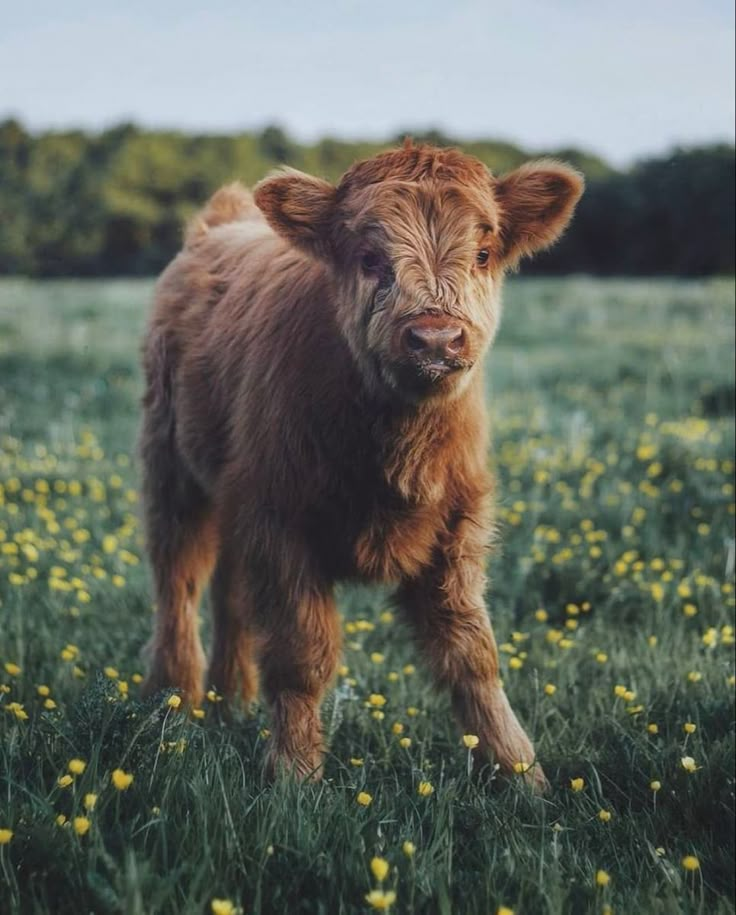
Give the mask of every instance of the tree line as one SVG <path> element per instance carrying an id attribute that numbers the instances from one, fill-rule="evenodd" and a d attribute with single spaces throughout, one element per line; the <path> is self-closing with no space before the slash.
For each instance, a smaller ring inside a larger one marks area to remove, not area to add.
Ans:
<path id="1" fill-rule="evenodd" d="M 76 130 L 32 133 L 14 118 L 0 123 L 0 273 L 37 277 L 143 275 L 156 274 L 171 259 L 181 244 L 183 224 L 219 185 L 238 178 L 251 185 L 280 163 L 334 180 L 353 162 L 402 141 L 402 134 L 384 142 L 349 142 L 328 137 L 312 144 L 299 144 L 278 126 L 236 135 L 209 135 L 147 130 L 125 123 L 96 134 Z M 696 276 L 734 273 L 735 225 L 734 147 L 724 144 L 679 149 L 638 163 L 622 172 L 596 156 L 579 149 L 528 151 L 508 142 L 461 141 L 432 130 L 413 138 L 441 145 L 458 145 L 487 164 L 498 175 L 540 154 L 553 155 L 575 164 L 586 175 L 587 189 L 571 229 L 560 244 L 524 269 L 528 272 Z"/>

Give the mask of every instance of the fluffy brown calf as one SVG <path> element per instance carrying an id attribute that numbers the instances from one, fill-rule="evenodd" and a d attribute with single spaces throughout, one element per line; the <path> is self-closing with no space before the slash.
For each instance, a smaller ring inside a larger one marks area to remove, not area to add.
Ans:
<path id="1" fill-rule="evenodd" d="M 318 774 L 324 752 L 318 707 L 337 665 L 341 632 L 332 595 L 334 582 L 345 579 L 397 583 L 397 599 L 438 683 L 449 689 L 458 720 L 507 771 L 519 763 L 534 764 L 534 751 L 500 686 L 497 648 L 484 604 L 484 559 L 492 532 L 492 495 L 482 362 L 499 325 L 502 277 L 520 258 L 552 243 L 566 227 L 583 188 L 581 176 L 556 161 L 537 161 L 496 179 L 480 162 L 455 150 L 409 145 L 352 166 L 337 186 L 288 169 L 266 179 L 251 194 L 238 185 L 222 188 L 188 230 L 185 247 L 160 279 L 143 355 L 147 382 L 141 445 L 147 530 L 158 608 L 147 689 L 176 687 L 197 704 L 205 683 L 227 696 L 255 697 L 258 676 L 274 722 L 270 765 Z M 197 620 L 200 593 L 211 576 L 215 639 L 206 678 Z M 534 766 L 527 777 L 543 786 L 542 767 Z"/>

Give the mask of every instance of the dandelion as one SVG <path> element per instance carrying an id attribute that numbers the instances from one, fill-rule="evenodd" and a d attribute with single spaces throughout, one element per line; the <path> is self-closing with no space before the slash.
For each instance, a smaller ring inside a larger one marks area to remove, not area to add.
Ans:
<path id="1" fill-rule="evenodd" d="M 417 791 L 420 796 L 424 797 L 428 797 L 432 795 L 435 790 L 433 785 L 428 781 L 423 781 L 419 783 Z"/>
<path id="2" fill-rule="evenodd" d="M 15 716 L 19 720 L 28 720 L 28 714 L 26 713 L 22 704 L 17 702 L 10 702 L 6 707 L 7 711 Z"/>
<path id="3" fill-rule="evenodd" d="M 406 664 L 402 669 L 404 675 L 409 676 L 413 675 L 416 671 L 415 665 L 411 664 Z"/>
<path id="4" fill-rule="evenodd" d="M 519 761 L 513 764 L 513 769 L 516 774 L 524 774 L 531 768 L 531 764 L 521 761 Z"/>
<path id="5" fill-rule="evenodd" d="M 86 762 L 78 758 L 74 758 L 69 761 L 68 766 L 68 771 L 74 775 L 79 775 L 83 774 L 86 768 Z"/>
<path id="6" fill-rule="evenodd" d="M 604 652 L 597 652 L 595 656 L 595 660 L 599 663 L 604 664 L 608 661 L 608 655 Z"/>
<path id="7" fill-rule="evenodd" d="M 373 652 L 370 656 L 371 662 L 377 665 L 383 664 L 385 657 L 382 653 L 378 652 Z"/>
<path id="8" fill-rule="evenodd" d="M 364 897 L 371 907 L 378 910 L 386 910 L 396 901 L 396 895 L 395 891 L 384 891 L 380 889 L 374 889 Z"/>
<path id="9" fill-rule="evenodd" d="M 557 689 L 556 685 L 551 683 L 547 683 L 544 687 L 544 691 L 547 696 L 552 696 L 556 693 Z"/>
<path id="10" fill-rule="evenodd" d="M 380 857 L 373 857 L 370 863 L 370 868 L 374 876 L 379 882 L 383 882 L 389 872 L 390 868 L 389 862 Z"/>
<path id="11" fill-rule="evenodd" d="M 416 717 L 419 713 L 419 709 L 413 706 L 411 706 L 406 709 L 406 713 L 408 717 Z"/>
<path id="12" fill-rule="evenodd" d="M 599 821 L 606 823 L 610 821 L 612 817 L 611 812 L 605 809 L 601 809 L 598 814 Z"/>
<path id="13" fill-rule="evenodd" d="M 475 748 L 479 745 L 479 740 L 478 736 L 470 734 L 465 734 L 462 739 L 464 745 L 467 749 L 471 750 Z"/>
<path id="14" fill-rule="evenodd" d="M 192 717 L 199 720 L 205 718 L 205 710 L 200 708 L 195 708 L 191 710 Z"/>
<path id="15" fill-rule="evenodd" d="M 691 603 L 685 603 L 682 609 L 683 614 L 687 617 L 690 618 L 694 617 L 698 612 L 697 606 Z"/>
<path id="16" fill-rule="evenodd" d="M 686 722 L 683 726 L 683 730 L 686 734 L 690 735 L 696 731 L 696 725 L 691 722 Z"/>
<path id="17" fill-rule="evenodd" d="M 412 738 L 404 737 L 399 740 L 399 744 L 401 748 L 406 749 L 410 748 L 412 744 Z"/>
<path id="18" fill-rule="evenodd" d="M 109 666 L 104 667 L 104 674 L 110 679 L 119 679 L 119 671 L 115 667 Z"/>
<path id="19" fill-rule="evenodd" d="M 11 662 L 5 662 L 4 667 L 5 671 L 11 676 L 19 676 L 22 670 L 20 666 L 15 663 Z"/>
<path id="20" fill-rule="evenodd" d="M 119 768 L 113 771 L 111 775 L 111 780 L 114 787 L 119 791 L 123 791 L 128 789 L 133 781 L 134 777 L 133 774 L 127 773 Z"/>
<path id="21" fill-rule="evenodd" d="M 62 776 L 57 779 L 57 785 L 62 788 L 68 787 L 72 784 L 74 779 L 72 775 L 67 774 Z"/>
<path id="22" fill-rule="evenodd" d="M 6 828 L 2 828 L 0 831 L 0 845 L 8 844 L 12 840 L 14 833 L 12 829 Z"/>
<path id="23" fill-rule="evenodd" d="M 57 826 L 62 827 L 67 824 L 67 817 L 63 814 L 58 814 L 55 818 L 55 822 Z"/>
<path id="24" fill-rule="evenodd" d="M 84 836 L 89 830 L 92 822 L 85 816 L 77 816 L 72 820 L 73 828 L 77 835 Z"/>
<path id="25" fill-rule="evenodd" d="M 596 873 L 595 878 L 595 882 L 597 886 L 602 887 L 606 887 L 610 883 L 611 877 L 605 870 L 599 869 Z"/>
<path id="26" fill-rule="evenodd" d="M 681 758 L 681 765 L 684 770 L 689 773 L 693 773 L 700 768 L 692 757 L 686 756 Z"/>
<path id="27" fill-rule="evenodd" d="M 83 801 L 83 805 L 86 810 L 91 811 L 95 808 L 98 799 L 98 795 L 94 793 L 88 793 L 84 795 Z"/>
<path id="28" fill-rule="evenodd" d="M 404 730 L 404 725 L 399 722 L 395 722 L 392 726 L 391 730 L 394 735 L 400 735 Z"/>
<path id="29" fill-rule="evenodd" d="M 381 708 L 387 703 L 386 697 L 381 694 L 371 693 L 368 699 L 368 704 L 372 707 L 377 708 Z"/>
<path id="30" fill-rule="evenodd" d="M 405 856 L 409 858 L 413 857 L 416 851 L 416 847 L 414 843 L 408 840 L 402 844 L 402 850 Z"/>
<path id="31" fill-rule="evenodd" d="M 652 780 L 649 785 L 651 791 L 656 794 L 662 788 L 661 781 L 657 780 Z"/>
<path id="32" fill-rule="evenodd" d="M 370 806 L 373 800 L 372 795 L 364 791 L 360 791 L 356 797 L 356 800 L 359 805 L 366 807 Z"/>
<path id="33" fill-rule="evenodd" d="M 182 700 L 179 695 L 174 694 L 168 697 L 167 706 L 172 709 L 177 709 L 180 707 Z"/>
<path id="34" fill-rule="evenodd" d="M 647 732 L 653 735 L 657 735 L 659 731 L 658 725 L 655 723 L 649 723 L 647 726 Z"/>
<path id="35" fill-rule="evenodd" d="M 582 791 L 585 787 L 585 783 L 583 777 L 577 777 L 570 780 L 570 786 L 572 790 L 577 793 Z"/>
<path id="36" fill-rule="evenodd" d="M 506 906 L 500 906 L 497 910 L 496 915 L 515 915 L 512 909 Z"/>
<path id="37" fill-rule="evenodd" d="M 688 871 L 697 871 L 700 867 L 700 863 L 698 857 L 691 855 L 689 855 L 682 858 L 681 864 L 684 869 Z"/>
<path id="38" fill-rule="evenodd" d="M 46 685 L 38 685 L 37 688 L 37 694 L 41 697 L 48 697 L 50 694 L 50 688 Z"/>
<path id="39" fill-rule="evenodd" d="M 211 908 L 212 915 L 235 915 L 236 909 L 235 905 L 231 900 L 227 899 L 214 898 L 211 902 L 210 908 Z"/>

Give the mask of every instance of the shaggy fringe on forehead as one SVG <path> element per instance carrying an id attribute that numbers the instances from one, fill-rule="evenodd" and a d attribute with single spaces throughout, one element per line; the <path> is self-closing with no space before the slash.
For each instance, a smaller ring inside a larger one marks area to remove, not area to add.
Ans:
<path id="1" fill-rule="evenodd" d="M 470 186 L 491 182 L 490 172 L 482 162 L 454 148 L 438 148 L 427 145 L 414 145 L 409 141 L 401 148 L 388 151 L 366 161 L 358 162 L 345 173 L 337 189 L 339 200 L 352 191 L 388 180 L 416 182 L 427 181 L 450 181 Z"/>

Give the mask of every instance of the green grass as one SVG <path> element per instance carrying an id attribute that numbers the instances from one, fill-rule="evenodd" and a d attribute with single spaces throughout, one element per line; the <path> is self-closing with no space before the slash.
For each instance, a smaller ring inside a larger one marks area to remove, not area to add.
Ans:
<path id="1" fill-rule="evenodd" d="M 339 596 L 346 623 L 344 672 L 323 711 L 331 748 L 320 785 L 266 784 L 261 773 L 269 725 L 262 709 L 223 724 L 212 702 L 201 722 L 139 698 L 140 651 L 152 628 L 151 599 L 137 516 L 133 452 L 140 387 L 136 347 L 152 286 L 145 282 L 2 282 L 0 291 L 0 827 L 14 833 L 0 848 L 0 913 L 205 913 L 217 897 L 253 913 L 350 913 L 367 911 L 366 894 L 377 885 L 369 860 L 382 855 L 392 867 L 383 887 L 396 891 L 396 913 L 493 913 L 505 905 L 519 915 L 570 913 L 725 913 L 734 911 L 734 703 L 733 282 L 600 282 L 580 278 L 554 282 L 514 280 L 507 290 L 504 324 L 489 361 L 489 401 L 494 423 L 503 544 L 492 562 L 491 606 L 510 699 L 533 736 L 553 786 L 546 800 L 531 798 L 519 780 L 504 782 L 478 760 L 471 773 L 445 697 L 434 693 L 385 593 L 344 587 Z M 99 795 L 85 836 L 67 823 L 82 814 L 86 793 Z M 73 757 L 88 764 L 69 788 L 56 784 Z M 119 793 L 110 782 L 116 767 L 135 775 L 130 788 Z M 373 691 L 387 697 L 382 721 L 364 706 Z M 680 864 L 684 855 L 697 855 L 701 869 L 689 873 Z M 594 886 L 599 868 L 611 874 L 607 888 Z M 689 775 L 680 763 L 691 755 L 699 768 Z M 421 780 L 435 786 L 431 797 L 418 795 Z M 368 808 L 355 801 L 360 790 L 373 796 Z M 405 840 L 417 846 L 412 859 L 401 851 Z M 400 747 L 397 722 L 412 746 Z M 586 782 L 580 793 L 569 786 L 579 776 Z M 616 685 L 637 694 L 616 698 Z"/>

